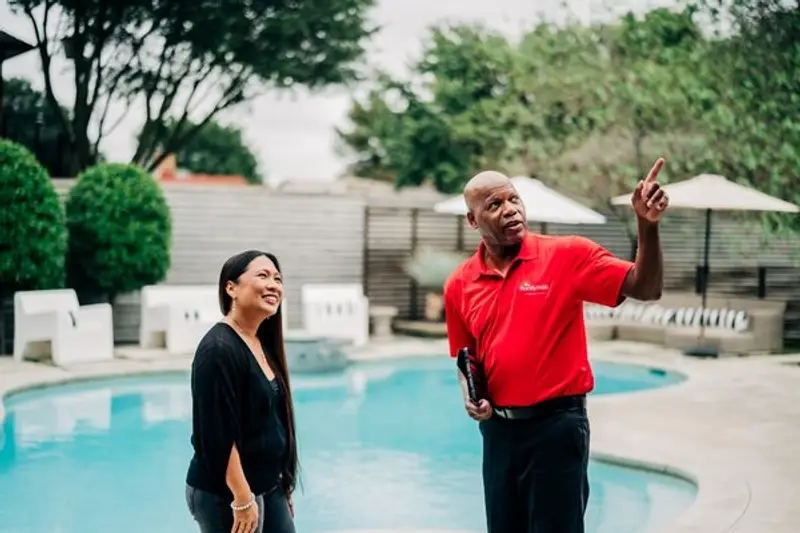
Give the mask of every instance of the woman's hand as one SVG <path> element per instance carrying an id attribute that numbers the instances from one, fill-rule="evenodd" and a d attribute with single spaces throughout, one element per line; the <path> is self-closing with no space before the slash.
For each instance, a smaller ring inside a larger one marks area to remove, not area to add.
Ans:
<path id="1" fill-rule="evenodd" d="M 259 515 L 258 506 L 255 499 L 252 495 L 250 500 L 237 500 L 232 504 L 233 512 L 233 525 L 231 533 L 253 533 L 258 528 Z M 243 506 L 247 508 L 242 509 Z"/>

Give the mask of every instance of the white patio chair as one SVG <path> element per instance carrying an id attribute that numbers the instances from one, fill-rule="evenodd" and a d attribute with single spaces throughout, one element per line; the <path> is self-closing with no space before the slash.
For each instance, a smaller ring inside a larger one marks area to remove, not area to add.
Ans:
<path id="1" fill-rule="evenodd" d="M 163 347 L 171 354 L 190 354 L 194 352 L 199 342 L 212 326 L 222 318 L 219 308 L 217 289 L 216 285 L 150 285 L 141 289 L 140 331 L 139 340 L 141 348 L 158 348 Z"/>
<path id="2" fill-rule="evenodd" d="M 94 362 L 113 359 L 114 354 L 112 306 L 107 303 L 94 304 L 81 306 L 73 289 L 59 289 L 57 290 L 27 291 L 16 292 L 14 296 L 14 360 L 19 361 L 29 358 L 40 359 L 49 355 L 56 366 L 67 366 L 74 363 Z"/>
<path id="3" fill-rule="evenodd" d="M 165 347 L 169 354 L 192 354 L 203 337 L 213 325 L 223 318 L 219 308 L 217 287 L 212 285 L 153 285 L 142 288 L 141 295 L 140 345 L 143 348 Z M 284 332 L 289 324 L 285 298 L 282 305 Z"/>
<path id="4" fill-rule="evenodd" d="M 369 337 L 369 303 L 360 284 L 308 284 L 301 287 L 302 303 L 303 327 L 308 334 L 346 341 L 350 342 L 357 346 L 366 344 Z"/>

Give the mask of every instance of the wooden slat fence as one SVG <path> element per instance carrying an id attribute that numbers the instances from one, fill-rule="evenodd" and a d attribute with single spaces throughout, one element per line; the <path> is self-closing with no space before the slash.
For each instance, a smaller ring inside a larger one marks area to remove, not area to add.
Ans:
<path id="1" fill-rule="evenodd" d="M 463 217 L 435 213 L 431 209 L 380 206 L 366 207 L 367 240 L 365 265 L 367 294 L 373 304 L 398 306 L 401 317 L 415 319 L 424 315 L 425 293 L 406 275 L 404 265 L 416 250 L 427 247 L 472 253 L 478 244 L 478 236 L 466 223 Z M 800 342 L 800 257 L 800 241 L 774 239 L 768 244 L 763 243 L 760 230 L 752 223 L 733 217 L 715 215 L 712 221 L 709 292 L 756 297 L 759 291 L 759 266 L 766 268 L 765 298 L 786 299 L 789 304 L 786 317 L 786 339 L 789 343 Z M 662 226 L 662 240 L 665 262 L 665 286 L 667 290 L 695 291 L 697 283 L 697 271 L 702 262 L 704 235 L 704 217 L 702 213 L 671 213 Z M 551 235 L 579 234 L 598 242 L 619 257 L 631 258 L 632 248 L 624 222 L 614 213 L 606 213 L 608 223 L 601 225 L 547 225 L 545 231 Z M 543 231 L 539 225 L 531 224 L 533 231 Z"/>
<path id="2" fill-rule="evenodd" d="M 215 283 L 223 261 L 233 253 L 252 247 L 276 252 L 286 273 L 287 301 L 291 326 L 300 325 L 300 286 L 310 282 L 362 282 L 372 304 L 398 306 L 402 318 L 418 318 L 424 314 L 425 294 L 406 274 L 404 266 L 415 250 L 427 247 L 471 253 L 478 245 L 478 236 L 461 217 L 438 214 L 431 209 L 432 201 L 382 198 L 378 200 L 349 195 L 327 195 L 280 193 L 261 186 L 236 187 L 168 184 L 163 189 L 172 214 L 173 230 L 171 265 L 165 282 L 176 284 Z M 787 299 L 786 342 L 800 342 L 800 247 L 797 240 L 762 243 L 757 228 L 736 218 L 715 215 L 712 228 L 710 292 L 756 296 L 759 289 L 758 266 L 766 267 L 766 298 Z M 702 213 L 670 213 L 662 225 L 667 290 L 694 291 L 697 268 L 701 262 L 704 227 Z M 580 234 L 599 242 L 620 257 L 630 258 L 631 246 L 624 223 L 615 213 L 608 213 L 608 224 L 579 226 L 549 225 L 545 230 L 550 234 Z M 115 308 L 115 337 L 118 343 L 137 343 L 139 316 L 138 294 L 121 295 Z M 57 190 L 64 196 L 74 180 L 55 180 Z"/>

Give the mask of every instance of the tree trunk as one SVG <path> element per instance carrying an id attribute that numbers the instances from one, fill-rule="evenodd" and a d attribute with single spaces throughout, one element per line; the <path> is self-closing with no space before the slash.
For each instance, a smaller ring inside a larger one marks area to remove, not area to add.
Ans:
<path id="1" fill-rule="evenodd" d="M 0 295 L 0 355 L 10 355 L 13 353 L 14 331 L 14 313 L 13 294 L 9 295 Z"/>

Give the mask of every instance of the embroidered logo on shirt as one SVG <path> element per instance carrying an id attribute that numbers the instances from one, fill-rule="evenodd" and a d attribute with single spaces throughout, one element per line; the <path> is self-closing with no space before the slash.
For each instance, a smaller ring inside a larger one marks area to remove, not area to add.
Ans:
<path id="1" fill-rule="evenodd" d="M 521 284 L 519 288 L 520 292 L 533 295 L 538 294 L 543 294 L 549 291 L 549 283 L 543 283 L 533 284 L 526 281 Z"/>

